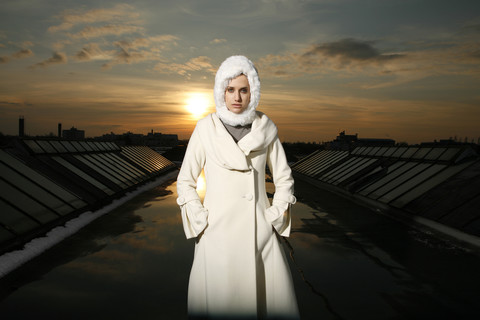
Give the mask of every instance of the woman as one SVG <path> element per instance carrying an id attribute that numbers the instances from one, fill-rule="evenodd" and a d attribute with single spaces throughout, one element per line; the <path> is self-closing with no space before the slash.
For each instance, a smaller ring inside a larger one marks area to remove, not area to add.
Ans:
<path id="1" fill-rule="evenodd" d="M 177 181 L 178 203 L 181 208 L 184 230 L 187 238 L 196 238 L 194 260 L 190 276 L 188 296 L 188 310 L 191 318 L 226 319 L 298 319 L 298 310 L 291 276 L 287 261 L 278 236 L 289 236 L 291 220 L 289 207 L 296 202 L 293 192 L 293 179 L 281 144 L 278 138 L 276 125 L 263 113 L 256 111 L 260 96 L 260 83 L 257 72 L 252 62 L 243 56 L 231 56 L 222 63 L 216 74 L 214 92 L 217 111 L 200 120 L 191 136 Z M 267 163 L 272 173 L 275 186 L 275 192 L 272 206 L 267 198 L 265 186 L 265 167 Z M 196 190 L 196 181 L 203 168 L 206 180 L 206 194 L 202 205 Z"/>

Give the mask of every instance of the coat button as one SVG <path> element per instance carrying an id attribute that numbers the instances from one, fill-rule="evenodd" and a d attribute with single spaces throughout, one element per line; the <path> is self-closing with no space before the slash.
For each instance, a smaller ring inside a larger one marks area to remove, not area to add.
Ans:
<path id="1" fill-rule="evenodd" d="M 249 201 L 251 201 L 253 199 L 253 195 L 251 194 L 246 194 L 244 197 Z"/>

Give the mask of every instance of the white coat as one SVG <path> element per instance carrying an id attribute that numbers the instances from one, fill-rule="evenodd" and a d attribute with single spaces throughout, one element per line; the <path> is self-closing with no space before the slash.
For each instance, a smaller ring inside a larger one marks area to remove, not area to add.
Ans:
<path id="1" fill-rule="evenodd" d="M 199 121 L 190 139 L 177 181 L 178 201 L 180 206 L 184 229 L 187 238 L 196 238 L 194 258 L 188 289 L 188 309 L 190 317 L 209 318 L 298 319 L 298 311 L 293 284 L 287 261 L 278 236 L 289 236 L 291 223 L 290 207 L 296 200 L 293 194 L 293 179 L 281 144 L 278 138 L 276 125 L 265 115 L 257 110 L 251 131 L 236 144 L 216 114 L 211 114 Z M 265 186 L 265 167 L 267 162 L 272 173 L 275 186 L 273 205 L 268 202 Z M 196 181 L 204 168 L 206 183 L 206 191 L 203 206 L 196 191 Z"/>

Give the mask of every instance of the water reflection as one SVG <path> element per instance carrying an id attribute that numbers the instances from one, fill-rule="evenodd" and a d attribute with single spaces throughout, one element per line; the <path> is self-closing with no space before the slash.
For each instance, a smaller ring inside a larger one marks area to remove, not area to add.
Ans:
<path id="1" fill-rule="evenodd" d="M 3 296 L 0 308 L 3 318 L 12 318 L 105 319 L 130 319 L 139 318 L 148 319 L 159 317 L 170 319 L 181 319 L 186 317 L 186 289 L 193 251 L 193 244 L 185 239 L 175 198 L 175 183 L 157 188 L 138 196 L 121 207 L 98 219 L 73 236 L 2 280 L 1 285 Z M 22 307 L 29 304 L 29 308 Z"/>
<path id="2" fill-rule="evenodd" d="M 295 189 L 299 200 L 293 209 L 293 231 L 286 248 L 296 260 L 290 263 L 302 319 L 446 319 L 466 318 L 477 312 L 476 301 L 480 281 L 477 276 L 480 263 L 477 255 L 445 245 L 428 235 L 415 232 L 391 220 L 345 200 L 298 182 Z M 73 236 L 0 281 L 0 310 L 2 318 L 115 319 L 185 319 L 187 315 L 186 301 L 188 279 L 193 256 L 194 243 L 185 239 L 176 198 L 176 183 L 171 183 L 157 188 L 140 195 L 117 209 L 95 221 Z M 198 180 L 198 190 L 203 198 L 205 191 L 204 174 Z M 274 193 L 273 184 L 267 183 L 267 190 L 270 195 Z"/>
<path id="3" fill-rule="evenodd" d="M 427 234 L 423 234 L 429 241 L 418 241 L 418 237 L 412 237 L 412 230 L 401 224 L 366 208 L 356 205 L 338 196 L 313 188 L 307 184 L 296 182 L 296 193 L 299 200 L 294 208 L 294 226 L 293 233 L 289 241 L 294 251 L 297 263 L 305 279 L 298 279 L 298 283 L 305 282 L 320 296 L 318 301 L 325 300 L 325 310 L 320 310 L 306 301 L 313 301 L 297 286 L 300 308 L 308 318 L 315 319 L 310 315 L 321 312 L 318 318 L 335 319 L 340 317 L 344 319 L 416 319 L 429 318 L 442 319 L 467 318 L 477 313 L 476 303 L 473 298 L 472 294 L 480 284 L 475 269 L 480 267 L 479 255 L 467 253 L 463 250 L 452 250 L 452 246 L 447 243 L 433 247 L 428 244 L 432 242 L 439 243 L 444 242 Z"/>

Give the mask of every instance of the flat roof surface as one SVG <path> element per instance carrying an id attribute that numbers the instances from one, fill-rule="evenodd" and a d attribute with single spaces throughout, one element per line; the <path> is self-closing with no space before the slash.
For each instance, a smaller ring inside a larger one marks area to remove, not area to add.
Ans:
<path id="1" fill-rule="evenodd" d="M 414 229 L 329 192 L 314 187 L 302 181 L 296 181 L 297 204 L 293 208 L 293 231 L 285 246 L 286 254 L 295 257 L 289 259 L 302 319 L 448 319 L 471 318 L 478 313 L 480 256 L 477 251 Z M 193 258 L 194 242 L 185 238 L 181 224 L 180 211 L 176 202 L 176 182 L 147 191 L 93 222 L 79 232 L 0 280 L 0 316 L 6 319 L 187 319 L 187 288 L 190 269 Z M 267 183 L 268 193 L 274 193 L 272 183 Z"/>

